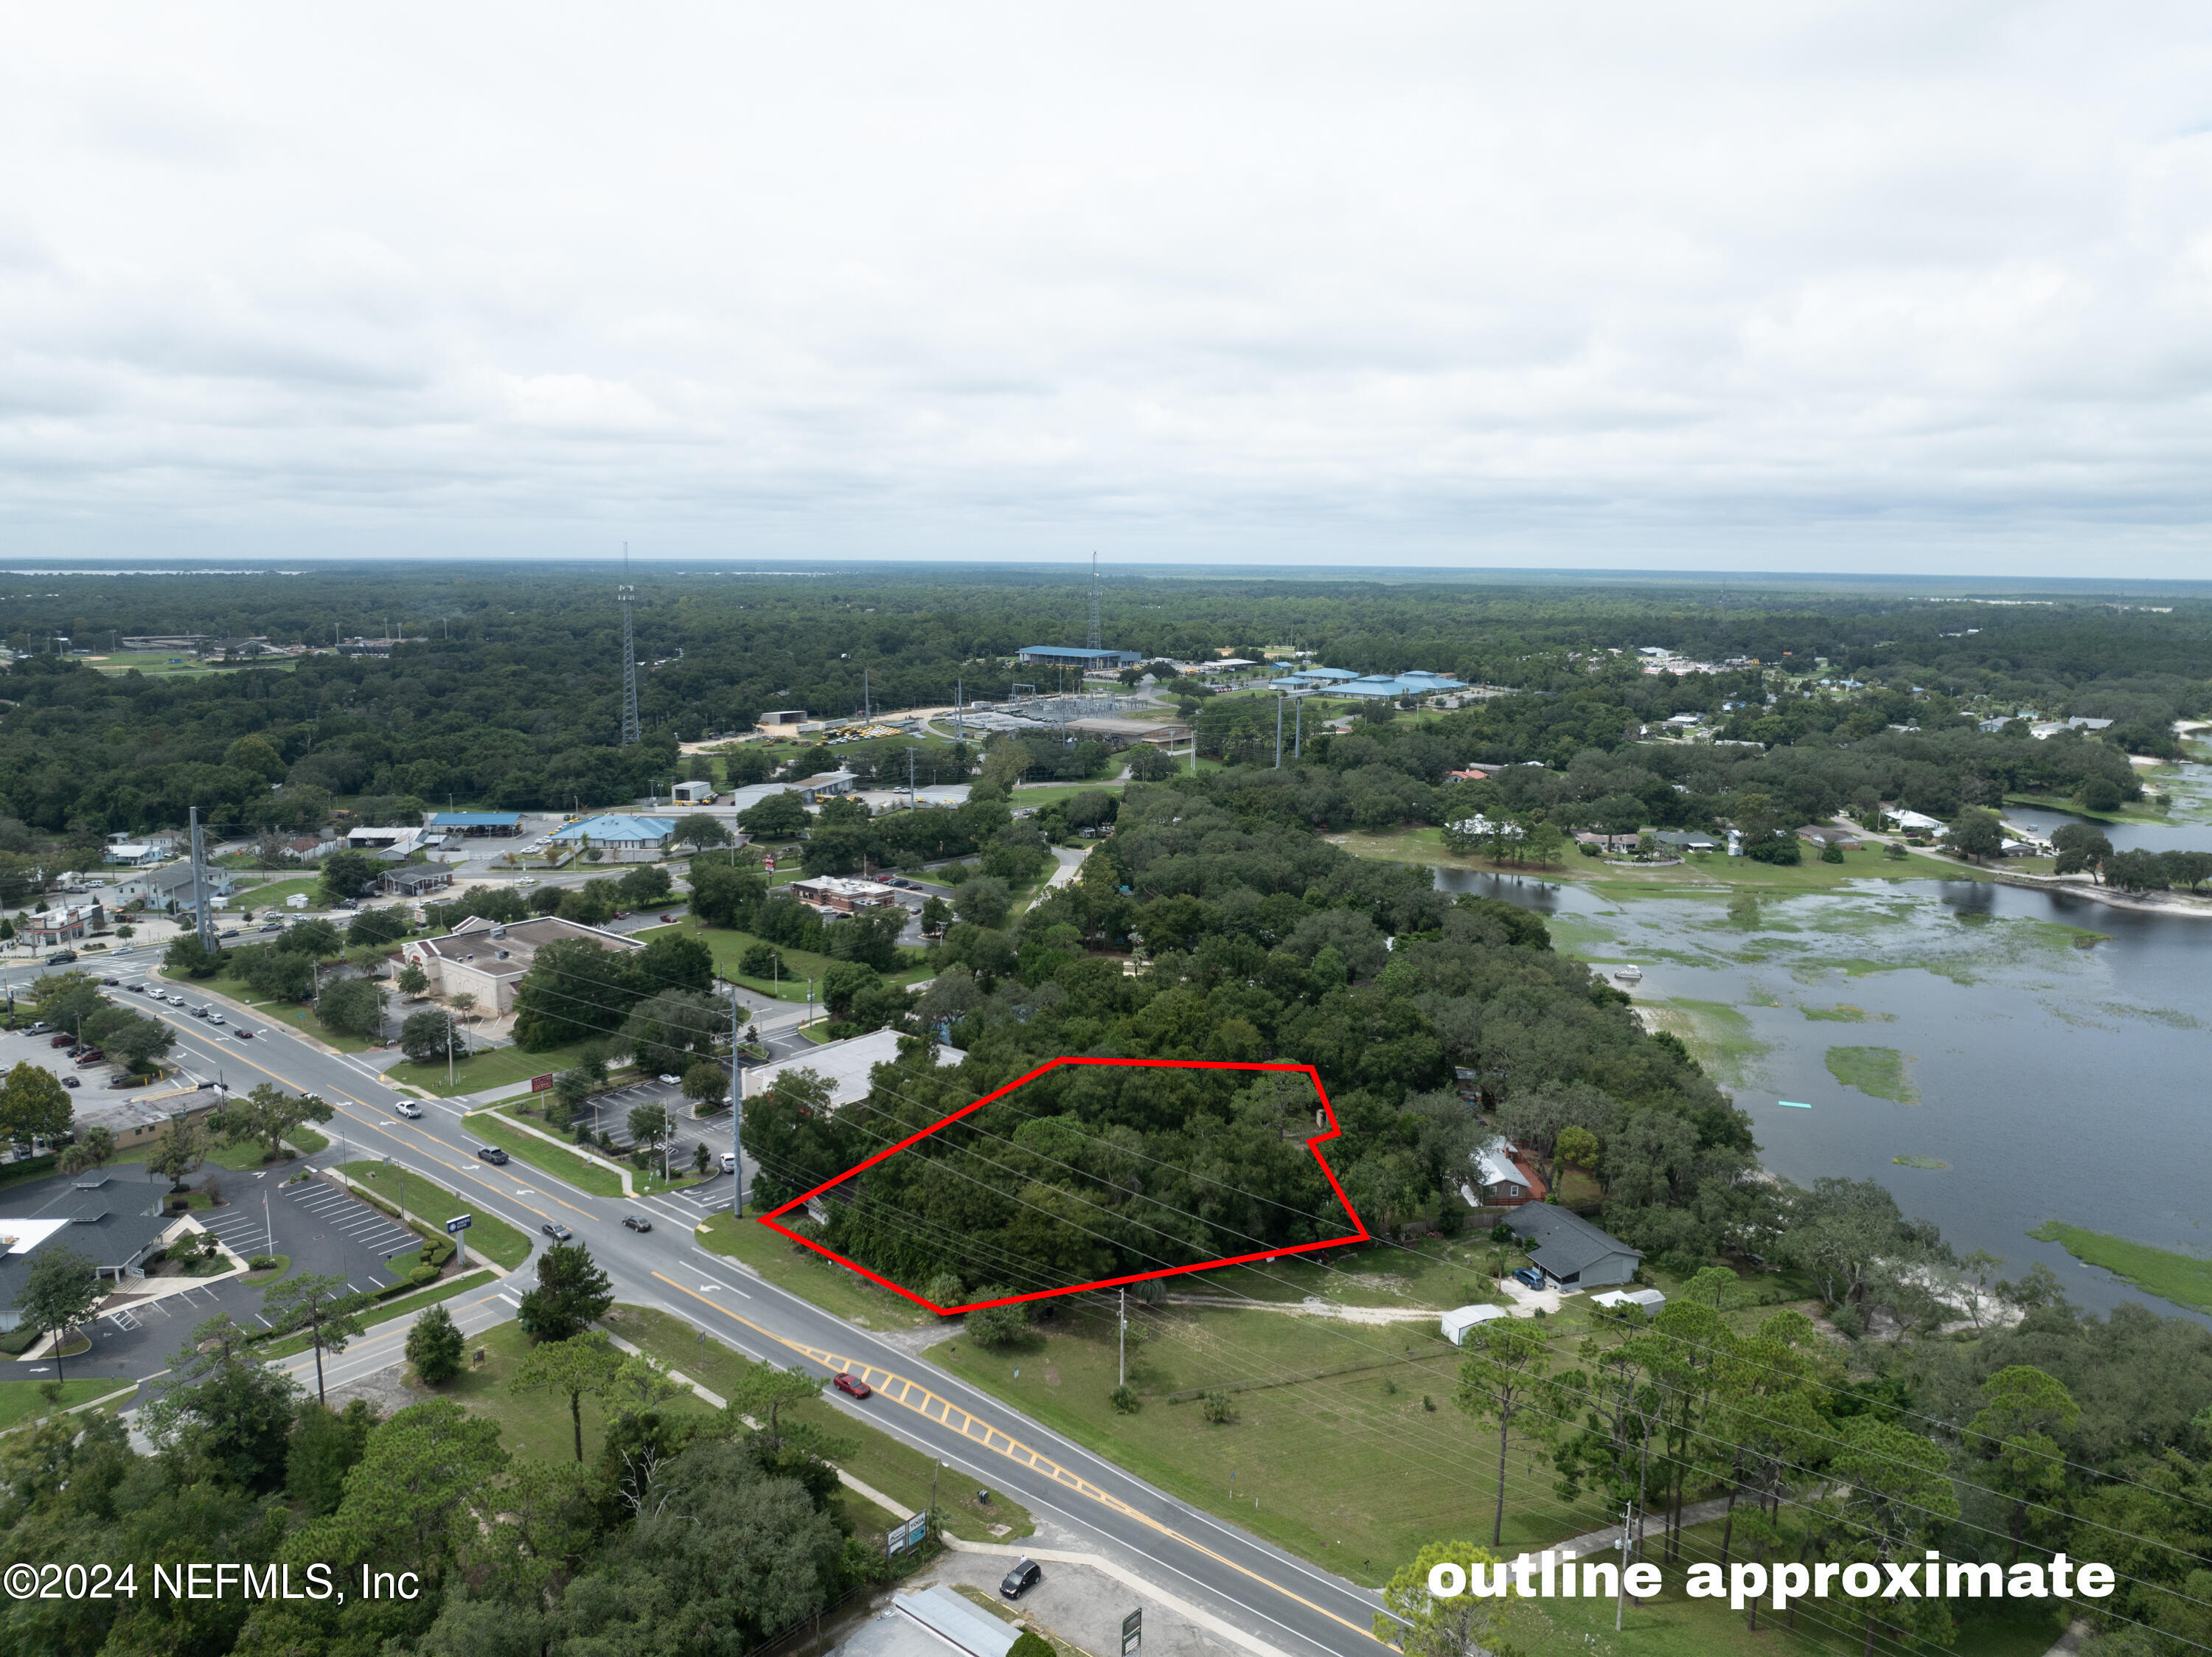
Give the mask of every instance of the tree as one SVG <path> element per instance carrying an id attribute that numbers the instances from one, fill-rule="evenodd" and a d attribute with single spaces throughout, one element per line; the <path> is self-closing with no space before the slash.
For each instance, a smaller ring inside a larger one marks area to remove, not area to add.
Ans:
<path id="1" fill-rule="evenodd" d="M 2117 809 L 2121 806 L 2123 796 L 2120 786 L 2109 777 L 2098 775 L 2088 777 L 2081 787 L 2079 796 L 2085 808 L 2090 812 L 2108 813 Z"/>
<path id="2" fill-rule="evenodd" d="M 406 1343 L 406 1355 L 422 1383 L 435 1386 L 451 1380 L 461 1370 L 464 1351 L 464 1337 L 445 1306 L 436 1303 L 417 1314 Z"/>
<path id="3" fill-rule="evenodd" d="M 690 877 L 691 889 L 689 899 L 690 911 L 707 925 L 736 929 L 767 896 L 769 884 L 763 874 L 753 869 L 716 862 L 693 866 Z"/>
<path id="4" fill-rule="evenodd" d="M 75 1117 L 69 1093 L 51 1071 L 23 1061 L 14 1066 L 0 1086 L 0 1133 L 18 1144 L 27 1145 L 36 1137 L 55 1142 L 69 1133 Z"/>
<path id="5" fill-rule="evenodd" d="M 53 1352 L 57 1380 L 63 1379 L 63 1351 L 70 1329 L 89 1313 L 106 1296 L 94 1259 L 56 1243 L 34 1253 L 25 1282 L 14 1304 L 23 1322 L 41 1333 L 56 1335 Z"/>
<path id="6" fill-rule="evenodd" d="M 2136 847 L 2114 853 L 2105 863 L 2104 873 L 2106 882 L 2126 892 L 2163 890 L 2169 886 L 2165 855 Z"/>
<path id="7" fill-rule="evenodd" d="M 370 1432 L 379 1423 L 376 1413 L 366 1399 L 354 1398 L 340 1411 L 333 1411 L 317 1401 L 308 1400 L 301 1406 L 291 1430 L 285 1464 L 285 1492 L 310 1518 L 333 1512 L 342 1502 L 346 1473 L 362 1459 Z"/>
<path id="8" fill-rule="evenodd" d="M 964 1314 L 963 1333 L 987 1350 L 1001 1350 L 1018 1345 L 1028 1338 L 1031 1325 L 1032 1311 L 1029 1302 L 997 1306 L 985 1306 Z M 975 1297 L 978 1301 L 999 1299 L 1012 1292 L 1003 1286 L 991 1285 L 978 1290 Z"/>
<path id="9" fill-rule="evenodd" d="M 766 796 L 738 815 L 737 824 L 753 836 L 769 839 L 784 839 L 805 831 L 811 819 L 797 794 L 787 790 Z"/>
<path id="10" fill-rule="evenodd" d="M 380 947 L 396 942 L 413 930 L 410 919 L 397 905 L 363 911 L 353 918 L 347 929 L 346 937 L 349 943 L 358 946 Z"/>
<path id="11" fill-rule="evenodd" d="M 2062 875 L 2087 870 L 2093 874 L 2093 880 L 2101 883 L 2101 870 L 2114 851 L 2109 838 L 2100 830 L 2087 824 L 2074 823 L 2063 825 L 2051 835 L 2051 843 L 2056 854 L 2055 872 Z"/>
<path id="12" fill-rule="evenodd" d="M 2081 1408 L 2063 1382 L 2030 1365 L 2012 1365 L 1996 1372 L 1981 1385 L 1983 1406 L 1971 1422 L 1969 1447 L 1986 1467 L 1991 1487 L 2012 1500 L 2008 1527 L 2016 1563 L 2030 1530 L 2045 1528 L 2057 1515 L 2046 1504 L 2066 1488 L 2066 1457 L 2054 1434 L 2070 1429 L 2080 1418 Z"/>
<path id="13" fill-rule="evenodd" d="M 729 831 L 718 819 L 705 813 L 690 813 L 677 820 L 670 837 L 672 844 L 690 846 L 701 850 L 731 844 L 732 838 Z"/>
<path id="14" fill-rule="evenodd" d="M 528 1350 L 509 1386 L 516 1394 L 548 1390 L 566 1396 L 571 1410 L 575 1461 L 583 1462 L 580 1412 L 581 1398 L 611 1385 L 620 1369 L 622 1359 L 604 1331 L 592 1331 L 556 1340 L 544 1341 Z"/>
<path id="15" fill-rule="evenodd" d="M 615 883 L 619 901 L 631 908 L 644 907 L 665 899 L 673 887 L 668 870 L 658 864 L 641 864 L 629 869 Z"/>
<path id="16" fill-rule="evenodd" d="M 1558 1164 L 1590 1169 L 1596 1168 L 1601 1148 L 1598 1136 L 1589 1129 L 1582 1126 L 1570 1126 L 1562 1130 L 1556 1142 L 1555 1153 Z"/>
<path id="17" fill-rule="evenodd" d="M 326 1027 L 340 1034 L 363 1039 L 380 1036 L 384 1026 L 386 992 L 370 979 L 349 975 L 334 978 L 324 986 L 317 1004 L 317 1016 Z"/>
<path id="18" fill-rule="evenodd" d="M 349 849 L 334 851 L 322 861 L 319 880 L 329 900 L 336 903 L 356 898 L 380 878 L 384 867 L 377 859 L 363 852 Z"/>
<path id="19" fill-rule="evenodd" d="M 994 930 L 1004 927 L 1012 906 L 1012 893 L 1006 881 L 991 876 L 975 876 L 961 884 L 954 898 L 952 906 L 960 917 L 977 926 Z"/>
<path id="20" fill-rule="evenodd" d="M 147 1161 L 149 1173 L 170 1179 L 172 1191 L 183 1190 L 186 1180 L 206 1160 L 206 1135 L 202 1124 L 180 1115 L 172 1118 L 151 1147 Z"/>
<path id="21" fill-rule="evenodd" d="M 263 1314 L 275 1329 L 289 1332 L 305 1327 L 316 1355 L 317 1398 L 325 1399 L 323 1353 L 338 1354 L 364 1331 L 357 1313 L 367 1299 L 352 1289 L 342 1275 L 303 1274 L 271 1287 L 264 1297 Z"/>
<path id="22" fill-rule="evenodd" d="M 694 1057 L 704 1057 L 712 1053 L 715 1036 L 729 1025 L 728 1005 L 695 990 L 669 990 L 651 996 L 638 1004 L 622 1027 L 640 1069 L 653 1074 L 683 1074 Z"/>
<path id="23" fill-rule="evenodd" d="M 703 1058 L 684 1071 L 682 1086 L 684 1096 L 699 1107 L 707 1107 L 726 1100 L 730 1089 L 730 1078 L 720 1066 Z"/>
<path id="24" fill-rule="evenodd" d="M 401 1025 L 400 1046 L 408 1059 L 419 1064 L 445 1060 L 456 1045 L 453 1015 L 443 1008 L 428 1008 L 410 1014 Z"/>
<path id="25" fill-rule="evenodd" d="M 310 1557 L 369 1556 L 415 1571 L 423 1581 L 434 1604 L 447 1566 L 461 1537 L 495 1532 L 502 1493 L 499 1483 L 507 1464 L 497 1422 L 472 1415 L 453 1400 L 440 1398 L 402 1409 L 369 1434 L 362 1459 L 345 1482 L 343 1498 L 335 1515 L 302 1534 L 302 1543 L 331 1549 Z"/>
<path id="26" fill-rule="evenodd" d="M 1843 864 L 1845 860 L 1841 846 L 1837 843 L 1830 842 L 1824 844 L 1819 860 L 1829 864 Z"/>
<path id="27" fill-rule="evenodd" d="M 1375 1638 L 1386 1645 L 1394 1645 L 1408 1657 L 1483 1657 L 1489 1653 L 1510 1653 L 1516 1648 L 1504 1636 L 1503 1599 L 1464 1592 L 1449 1597 L 1434 1594 L 1430 1587 L 1431 1572 L 1438 1565 L 1458 1567 L 1465 1587 L 1480 1567 L 1486 1581 L 1495 1581 L 1504 1569 L 1498 1556 L 1466 1542 L 1429 1544 L 1413 1561 L 1395 1572 L 1382 1591 L 1386 1613 L 1373 1618 Z"/>
<path id="28" fill-rule="evenodd" d="M 601 1079 L 587 1068 L 577 1065 L 556 1074 L 553 1089 L 556 1098 L 564 1112 L 564 1121 L 574 1121 L 582 1108 L 599 1086 Z"/>
<path id="29" fill-rule="evenodd" d="M 2001 854 L 2003 837 L 2001 819 L 1992 812 L 1977 807 L 1968 807 L 1952 821 L 1948 838 L 1952 850 L 1978 861 Z"/>
<path id="30" fill-rule="evenodd" d="M 629 1112 L 627 1124 L 634 1146 L 649 1155 L 656 1154 L 672 1135 L 672 1121 L 665 1106 L 657 1103 L 648 1103 L 632 1107 Z"/>
<path id="31" fill-rule="evenodd" d="M 428 978 L 422 967 L 416 962 L 408 961 L 399 970 L 396 977 L 397 986 L 404 994 L 411 997 L 420 997 L 428 987 Z"/>
<path id="32" fill-rule="evenodd" d="M 1533 1319 L 1506 1318 L 1483 1324 L 1468 1332 L 1473 1349 L 1462 1362 L 1455 1403 L 1475 1418 L 1495 1418 L 1499 1434 L 1492 1546 L 1500 1544 L 1507 1476 L 1508 1437 L 1511 1422 L 1528 1404 L 1540 1380 L 1547 1351 L 1547 1337 Z"/>
<path id="33" fill-rule="evenodd" d="M 272 1161 L 285 1154 L 285 1137 L 306 1123 L 325 1124 L 334 1118 L 336 1109 L 319 1096 L 312 1094 L 290 1095 L 275 1083 L 260 1082 L 246 1095 L 232 1097 L 209 1118 L 208 1126 L 214 1136 L 226 1145 L 258 1142 L 265 1147 L 263 1161 Z"/>
<path id="34" fill-rule="evenodd" d="M 169 1386 L 143 1410 L 141 1421 L 151 1441 L 165 1449 L 177 1450 L 242 1490 L 269 1489 L 283 1476 L 300 1386 L 286 1374 L 259 1362 L 247 1344 L 247 1331 L 225 1313 L 198 1323 L 172 1360 Z"/>
<path id="35" fill-rule="evenodd" d="M 100 1046 L 124 1070 L 143 1074 L 154 1069 L 155 1061 L 174 1045 L 177 1033 L 165 1022 L 140 1015 L 126 1008 L 109 1007 L 85 1021 L 85 1039 Z"/>
<path id="36" fill-rule="evenodd" d="M 614 1302 L 610 1278 L 596 1264 L 586 1246 L 556 1243 L 539 1256 L 538 1287 L 526 1292 L 520 1299 L 517 1319 L 525 1332 L 538 1342 L 560 1342 L 573 1338 L 603 1315 Z"/>
<path id="37" fill-rule="evenodd" d="M 1139 747 L 1130 760 L 1128 770 L 1130 777 L 1137 781 L 1149 783 L 1163 782 L 1176 775 L 1181 768 L 1176 760 L 1163 748 L 1147 743 Z"/>
<path id="38" fill-rule="evenodd" d="M 216 977 L 229 959 L 228 953 L 219 948 L 204 948 L 196 933 L 188 931 L 181 934 L 169 944 L 164 953 L 163 966 L 172 972 L 181 972 L 196 980 Z"/>
<path id="39" fill-rule="evenodd" d="M 321 959 L 342 954 L 345 947 L 343 935 L 331 922 L 319 918 L 301 919 L 287 929 L 276 940 L 276 947 L 280 952 L 301 955 L 312 959 Z"/>
<path id="40" fill-rule="evenodd" d="M 58 1164 L 64 1174 L 75 1175 L 104 1166 L 114 1156 L 117 1148 L 112 1131 L 97 1124 L 84 1129 L 63 1153 Z"/>
<path id="41" fill-rule="evenodd" d="M 760 1429 L 771 1451 L 781 1447 L 783 1431 L 779 1412 L 786 1406 L 820 1397 L 826 1384 L 825 1379 L 811 1376 L 797 1367 L 781 1369 L 763 1362 L 747 1365 L 726 1404 L 731 1413 L 740 1417 L 765 1418 Z"/>
<path id="42" fill-rule="evenodd" d="M 953 910 L 943 899 L 933 894 L 926 899 L 920 911 L 920 920 L 922 929 L 927 933 L 941 934 L 953 918 Z"/>

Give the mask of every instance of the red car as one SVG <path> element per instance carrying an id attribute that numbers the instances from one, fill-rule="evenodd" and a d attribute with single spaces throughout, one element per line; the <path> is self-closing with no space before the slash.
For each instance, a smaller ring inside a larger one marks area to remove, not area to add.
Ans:
<path id="1" fill-rule="evenodd" d="M 677 919 L 673 914 L 663 914 L 659 917 L 660 923 L 672 923 Z"/>
<path id="2" fill-rule="evenodd" d="M 864 1381 L 848 1374 L 841 1373 L 834 1377 L 833 1385 L 839 1390 L 858 1399 L 864 1399 L 872 1396 L 872 1389 Z"/>

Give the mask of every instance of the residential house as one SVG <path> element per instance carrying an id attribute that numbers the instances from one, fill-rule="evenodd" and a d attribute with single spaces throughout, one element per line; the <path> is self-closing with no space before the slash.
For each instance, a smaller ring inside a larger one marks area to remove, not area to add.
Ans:
<path id="1" fill-rule="evenodd" d="M 1473 1207 L 1513 1206 L 1545 1200 L 1546 1188 L 1526 1154 L 1516 1150 L 1500 1136 L 1470 1153 L 1469 1160 L 1475 1172 L 1462 1190 Z"/>
<path id="2" fill-rule="evenodd" d="M 104 858 L 106 863 L 137 867 L 149 867 L 168 860 L 176 855 L 174 839 L 166 835 L 134 836 L 125 832 L 108 836 Z"/>
<path id="3" fill-rule="evenodd" d="M 1856 830 L 1838 826 L 1820 825 L 1808 825 L 1796 829 L 1797 837 L 1821 848 L 1833 845 L 1846 850 L 1860 849 L 1862 843 Z"/>
<path id="4" fill-rule="evenodd" d="M 1614 1238 L 1571 1210 L 1554 1203 L 1534 1203 L 1512 1209 L 1503 1221 L 1516 1234 L 1534 1245 L 1529 1258 L 1553 1284 L 1566 1289 L 1607 1288 L 1632 1282 L 1643 1258 L 1641 1252 Z"/>
<path id="5" fill-rule="evenodd" d="M 449 996 L 465 991 L 475 995 L 477 1007 L 490 1017 L 513 1011 L 516 987 L 541 948 L 552 942 L 583 938 L 611 951 L 638 951 L 645 947 L 642 941 L 549 916 L 516 923 L 495 923 L 477 916 L 464 919 L 447 937 L 410 941 L 402 946 L 402 958 L 422 968 L 435 990 Z"/>
<path id="6" fill-rule="evenodd" d="M 138 871 L 120 877 L 102 893 L 110 905 L 118 908 L 135 902 L 153 911 L 170 911 L 192 909 L 195 901 L 193 872 L 188 861 Z M 228 870 L 210 866 L 205 872 L 206 890 L 211 901 L 225 899 L 235 891 L 235 882 Z"/>
<path id="7" fill-rule="evenodd" d="M 1482 768 L 1472 767 L 1447 771 L 1444 774 L 1446 781 L 1478 782 L 1489 780 L 1492 771 Z"/>
<path id="8" fill-rule="evenodd" d="M 1717 850 L 1717 844 L 1711 835 L 1702 831 L 1686 830 L 1660 830 L 1654 837 L 1659 844 L 1683 853 L 1709 853 Z"/>

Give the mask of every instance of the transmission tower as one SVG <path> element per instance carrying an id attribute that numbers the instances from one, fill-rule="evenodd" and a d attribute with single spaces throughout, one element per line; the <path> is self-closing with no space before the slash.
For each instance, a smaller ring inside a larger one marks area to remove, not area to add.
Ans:
<path id="1" fill-rule="evenodd" d="M 1088 623 L 1086 646 L 1090 650 L 1097 651 L 1103 648 L 1100 614 L 1100 599 L 1097 567 L 1097 555 L 1094 550 L 1092 573 L 1093 579 L 1089 598 Z"/>
<path id="2" fill-rule="evenodd" d="M 641 740 L 639 714 L 633 614 L 635 588 L 627 581 L 628 551 L 624 545 L 624 582 L 617 588 L 617 599 L 621 607 L 623 624 L 623 719 L 620 745 L 627 746 Z"/>

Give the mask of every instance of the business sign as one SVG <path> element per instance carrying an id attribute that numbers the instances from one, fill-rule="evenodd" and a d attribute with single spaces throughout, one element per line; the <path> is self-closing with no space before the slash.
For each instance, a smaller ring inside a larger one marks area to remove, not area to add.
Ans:
<path id="1" fill-rule="evenodd" d="M 540 1093 L 552 1089 L 556 1077 L 552 1073 L 531 1077 L 531 1087 L 533 1093 Z"/>
<path id="2" fill-rule="evenodd" d="M 457 1234 L 471 1227 L 472 1215 L 463 1214 L 449 1219 L 446 1223 L 445 1228 L 448 1234 Z"/>
<path id="3" fill-rule="evenodd" d="M 1129 1612 L 1123 1620 L 1121 1630 L 1121 1657 L 1136 1657 L 1141 1648 L 1141 1608 Z"/>
<path id="4" fill-rule="evenodd" d="M 887 1534 L 887 1554 L 893 1555 L 920 1544 L 926 1537 L 927 1526 L 927 1514 L 917 1514 L 907 1521 L 893 1526 Z"/>

